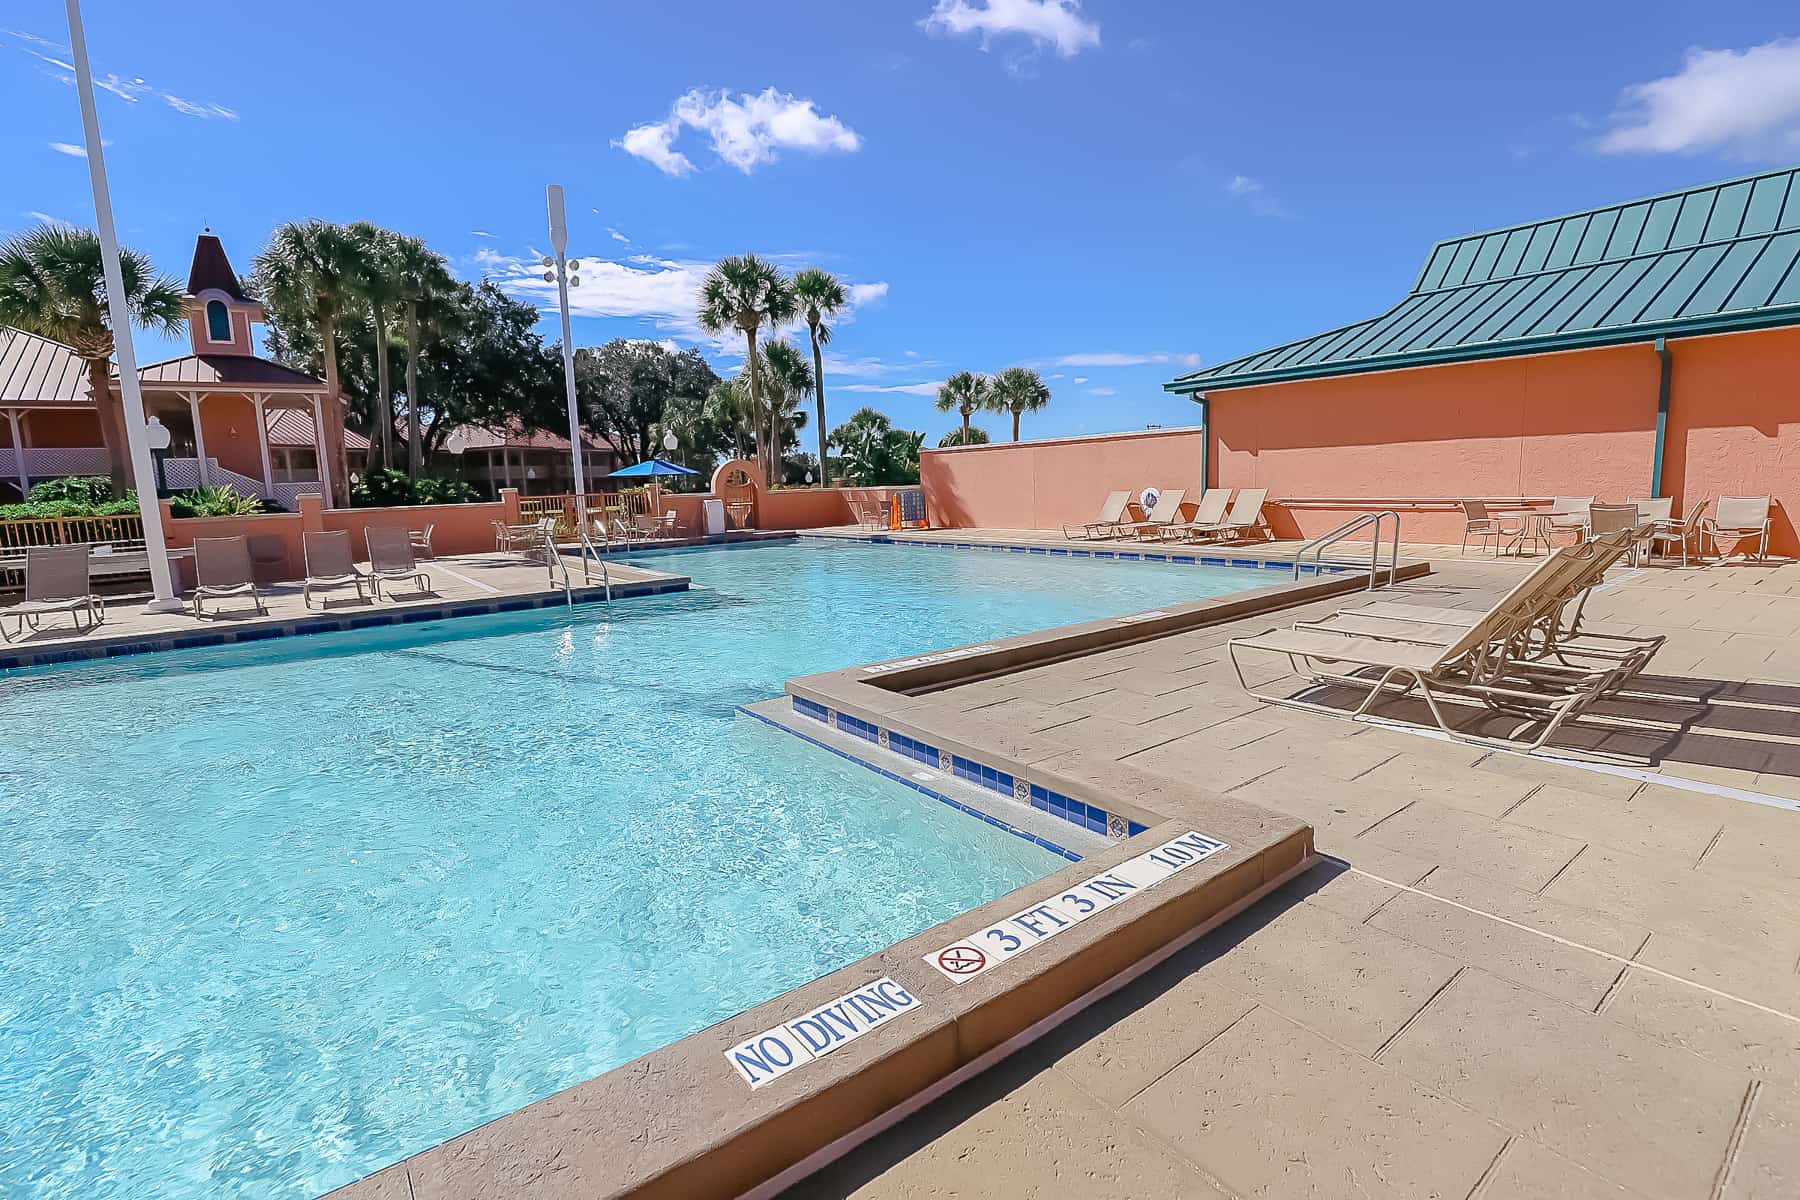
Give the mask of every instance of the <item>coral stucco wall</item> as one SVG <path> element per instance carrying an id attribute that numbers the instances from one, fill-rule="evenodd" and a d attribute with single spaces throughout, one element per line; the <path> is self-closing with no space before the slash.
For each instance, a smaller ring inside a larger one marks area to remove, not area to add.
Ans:
<path id="1" fill-rule="evenodd" d="M 921 454 L 921 481 L 927 496 L 927 511 L 933 526 L 1050 529 L 1069 523 L 1092 521 L 1110 491 L 1130 489 L 1135 495 L 1146 487 L 1187 489 L 1189 501 L 1199 499 L 1203 432 L 1194 428 L 926 450 Z"/>
<path id="2" fill-rule="evenodd" d="M 1392 506 L 1401 512 L 1405 540 L 1456 544 L 1464 527 L 1458 497 L 1520 500 L 1570 494 L 1619 502 L 1651 495 L 1660 361 L 1647 343 L 1267 385 L 1213 393 L 1208 402 L 1208 470 L 1212 486 L 1269 489 L 1268 517 L 1278 536 L 1316 536 L 1359 512 Z M 1661 491 L 1677 498 L 1676 511 L 1722 494 L 1774 496 L 1773 549 L 1800 554 L 1792 513 L 1800 503 L 1800 328 L 1670 340 L 1673 384 Z M 1201 433 L 1167 431 L 930 451 L 923 455 L 922 474 L 934 525 L 1049 529 L 1091 516 L 1112 489 L 1182 486 L 1198 494 Z"/>

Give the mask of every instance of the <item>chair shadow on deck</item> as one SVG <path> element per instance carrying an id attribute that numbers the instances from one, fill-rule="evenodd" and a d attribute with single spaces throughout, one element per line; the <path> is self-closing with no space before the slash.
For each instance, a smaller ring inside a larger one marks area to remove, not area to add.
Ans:
<path id="1" fill-rule="evenodd" d="M 1746 788 L 1759 773 L 1800 779 L 1800 685 L 1647 674 L 1636 676 L 1621 692 L 1598 702 L 1559 729 L 1546 749 L 1646 768 L 1677 763 L 1743 772 Z M 1515 738 L 1531 724 L 1520 717 L 1465 703 L 1444 706 L 1456 732 L 1472 737 Z M 1424 703 L 1415 695 L 1384 698 L 1370 710 L 1371 716 L 1436 732 L 1437 727 Z M 1339 686 L 1319 686 L 1297 679 L 1296 692 L 1305 692 L 1309 700 L 1350 712 L 1367 693 Z"/>

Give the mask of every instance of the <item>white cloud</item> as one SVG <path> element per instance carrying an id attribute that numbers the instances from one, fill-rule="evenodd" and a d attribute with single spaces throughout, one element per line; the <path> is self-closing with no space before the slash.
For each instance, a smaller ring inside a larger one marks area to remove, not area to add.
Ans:
<path id="1" fill-rule="evenodd" d="M 628 237 L 615 228 L 608 227 L 607 232 L 612 239 L 620 243 L 629 244 L 630 240 Z"/>
<path id="2" fill-rule="evenodd" d="M 59 225 L 70 224 L 60 218 L 37 210 L 28 210 L 20 214 L 46 224 Z"/>
<path id="3" fill-rule="evenodd" d="M 1253 195 L 1263 191 L 1263 183 L 1253 177 L 1239 174 L 1231 177 L 1226 186 L 1228 192 L 1235 195 Z"/>
<path id="4" fill-rule="evenodd" d="M 94 86 L 117 96 L 129 103 L 136 103 L 139 98 L 152 90 L 149 84 L 141 77 L 125 78 L 110 72 L 107 76 L 94 78 Z"/>
<path id="5" fill-rule="evenodd" d="M 889 284 L 883 281 L 869 283 L 851 284 L 847 290 L 848 304 L 853 308 L 861 307 L 884 298 L 889 290 Z"/>
<path id="6" fill-rule="evenodd" d="M 612 144 L 632 155 L 648 161 L 669 176 L 680 176 L 691 173 L 695 168 L 691 160 L 671 147 L 680 130 L 680 123 L 672 118 L 665 121 L 651 123 L 633 128 Z"/>
<path id="7" fill-rule="evenodd" d="M 1248 175 L 1235 174 L 1226 181 L 1224 190 L 1230 195 L 1246 203 L 1254 215 L 1285 218 L 1290 215 L 1278 200 L 1270 194 L 1262 180 Z"/>
<path id="8" fill-rule="evenodd" d="M 234 121 L 239 119 L 238 112 L 220 105 L 188 100 L 170 93 L 163 93 L 163 99 L 175 110 L 185 115 L 205 119 L 221 118 Z"/>
<path id="9" fill-rule="evenodd" d="M 1076 385 L 1085 384 L 1089 381 L 1089 377 L 1085 376 L 1074 376 L 1072 380 Z"/>
<path id="10" fill-rule="evenodd" d="M 694 88 L 677 99 L 668 119 L 635 127 L 613 144 L 674 177 L 689 174 L 695 169 L 693 161 L 673 144 L 685 128 L 705 134 L 716 157 L 745 173 L 776 160 L 780 151 L 792 150 L 813 153 L 851 153 L 861 148 L 862 138 L 835 116 L 818 113 L 813 101 L 769 87 L 757 95 L 743 93 L 734 98 L 726 91 L 707 92 Z"/>
<path id="11" fill-rule="evenodd" d="M 1110 387 L 1096 387 L 1088 390 L 1088 394 L 1099 397 L 1109 397 L 1117 394 L 1117 389 Z"/>
<path id="12" fill-rule="evenodd" d="M 1027 37 L 1035 48 L 1052 47 L 1061 57 L 1069 58 L 1086 48 L 1100 46 L 1100 25 L 1081 16 L 1080 0 L 937 0 L 932 12 L 918 23 L 926 32 L 957 36 L 976 35 L 985 51 L 993 38 L 1013 36 Z"/>
<path id="13" fill-rule="evenodd" d="M 64 142 L 50 142 L 48 147 L 58 153 L 74 157 L 87 158 L 87 151 L 83 145 Z"/>
<path id="14" fill-rule="evenodd" d="M 1124 367 L 1151 364 L 1174 364 L 1193 367 L 1199 365 L 1199 355 L 1164 352 L 1132 353 L 1118 352 L 1092 352 L 1064 355 L 1054 360 L 1056 366 L 1081 367 Z"/>
<path id="15" fill-rule="evenodd" d="M 1600 151 L 1611 153 L 1663 153 L 1715 151 L 1737 158 L 1790 158 L 1800 147 L 1800 41 L 1800 37 L 1773 40 L 1741 51 L 1689 49 L 1682 69 L 1675 74 L 1624 88 L 1613 128 L 1598 143 Z"/>
<path id="16" fill-rule="evenodd" d="M 934 396 L 945 381 L 940 380 L 891 385 L 865 384 L 846 384 L 836 390 L 858 393 L 901 394 L 925 396 Z"/>
<path id="17" fill-rule="evenodd" d="M 472 236 L 484 238 L 492 238 L 496 235 L 488 231 L 478 229 L 470 231 Z"/>

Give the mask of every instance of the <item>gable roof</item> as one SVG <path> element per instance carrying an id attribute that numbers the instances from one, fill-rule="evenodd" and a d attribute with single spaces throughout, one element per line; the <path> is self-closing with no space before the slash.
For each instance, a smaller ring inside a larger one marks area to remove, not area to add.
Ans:
<path id="1" fill-rule="evenodd" d="M 1257 384 L 1683 336 L 1800 324 L 1800 168 L 1789 168 L 1439 242 L 1431 250 L 1408 295 L 1382 315 L 1184 375 L 1164 386 L 1177 393 L 1207 392 Z"/>
<path id="2" fill-rule="evenodd" d="M 241 355 L 187 355 L 147 365 L 140 369 L 140 381 L 145 384 L 289 386 L 322 391 L 326 384 L 309 374 L 260 357 Z M 112 372 L 117 375 L 116 363 Z"/>
<path id="3" fill-rule="evenodd" d="M 61 343 L 10 327 L 0 327 L 0 404 L 26 403 L 31 404 L 85 404 L 90 402 L 87 385 L 87 365 L 72 348 Z"/>
<path id="4" fill-rule="evenodd" d="M 196 295 L 205 290 L 218 290 L 238 301 L 248 300 L 218 238 L 208 233 L 204 233 L 197 238 L 187 286 L 189 295 Z"/>

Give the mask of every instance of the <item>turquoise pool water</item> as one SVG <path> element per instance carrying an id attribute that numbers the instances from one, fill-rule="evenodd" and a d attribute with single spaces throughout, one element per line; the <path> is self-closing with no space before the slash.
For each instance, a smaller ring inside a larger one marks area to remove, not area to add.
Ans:
<path id="1" fill-rule="evenodd" d="M 813 541 L 642 557 L 695 579 L 694 592 L 583 609 L 473 618 L 0 674 L 0 1197 L 311 1196 L 612 1067 L 1058 868 L 1062 859 L 737 713 L 735 705 L 776 694 L 789 676 L 1258 586 L 1265 577 L 1242 571 Z"/>

